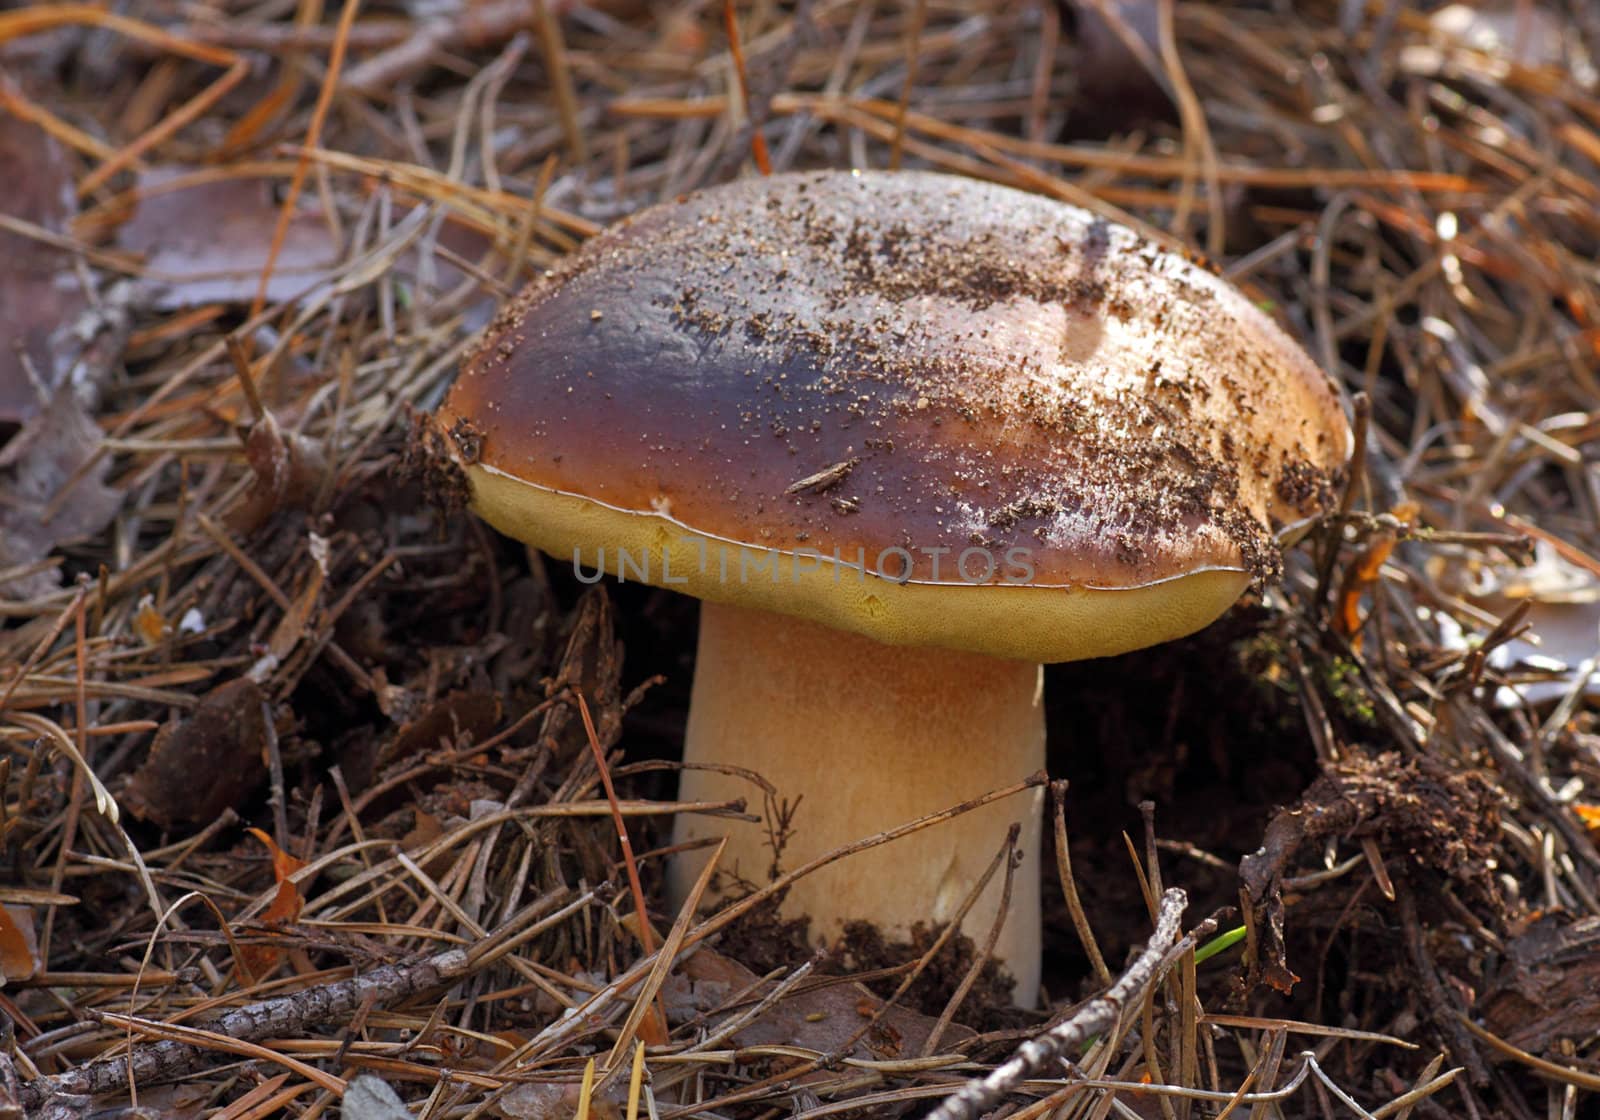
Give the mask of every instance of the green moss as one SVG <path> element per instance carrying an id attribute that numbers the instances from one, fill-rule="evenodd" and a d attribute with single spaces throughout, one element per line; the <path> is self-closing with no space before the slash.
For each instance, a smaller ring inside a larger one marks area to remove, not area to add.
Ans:
<path id="1" fill-rule="evenodd" d="M 1289 658 L 1286 640 L 1278 633 L 1265 629 L 1234 646 L 1239 668 L 1254 689 L 1263 711 L 1276 712 L 1284 723 L 1299 725 L 1298 705 L 1286 702 L 1298 698 L 1299 684 Z M 1362 682 L 1359 666 L 1346 656 L 1320 661 L 1321 684 L 1335 714 L 1365 727 L 1376 726 L 1376 712 L 1372 701 Z"/>
<path id="2" fill-rule="evenodd" d="M 1377 722 L 1375 707 L 1369 694 L 1362 683 L 1360 670 L 1354 661 L 1346 657 L 1333 657 L 1322 664 L 1322 681 L 1326 694 L 1333 702 L 1338 713 L 1348 720 L 1369 727 L 1375 727 Z"/>

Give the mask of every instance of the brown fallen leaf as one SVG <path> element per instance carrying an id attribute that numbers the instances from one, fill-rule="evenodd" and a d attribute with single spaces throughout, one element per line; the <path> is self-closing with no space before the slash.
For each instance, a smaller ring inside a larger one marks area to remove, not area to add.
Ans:
<path id="1" fill-rule="evenodd" d="M 247 303 L 254 298 L 278 221 L 278 200 L 273 197 L 276 180 L 265 178 L 209 179 L 187 167 L 163 167 L 149 170 L 139 177 L 137 205 L 116 234 L 120 248 L 143 254 L 146 274 L 137 281 L 138 299 L 164 311 L 209 303 Z M 286 300 L 327 278 L 342 254 L 313 196 L 290 221 L 267 288 L 268 300 Z"/>
<path id="2" fill-rule="evenodd" d="M 304 898 L 290 877 L 306 866 L 306 862 L 283 851 L 268 834 L 258 828 L 250 828 L 249 833 L 266 846 L 271 854 L 274 874 L 277 884 L 277 893 L 258 921 L 269 927 L 285 925 L 297 919 L 304 905 Z M 272 945 L 252 944 L 240 947 L 240 964 L 251 980 L 260 980 L 269 975 L 282 959 L 284 951 Z"/>
<path id="3" fill-rule="evenodd" d="M 440 816 L 426 810 L 419 805 L 415 808 L 413 825 L 399 840 L 400 848 L 410 854 L 417 854 L 444 834 L 445 828 Z M 420 863 L 425 873 L 436 878 L 446 876 L 457 855 L 446 847 Z"/>
<path id="4" fill-rule="evenodd" d="M 44 967 L 39 955 L 34 907 L 20 905 L 0 905 L 0 973 L 5 981 L 18 981 L 30 979 Z"/>
<path id="5" fill-rule="evenodd" d="M 419 807 L 414 810 L 414 823 L 411 829 L 403 835 L 399 843 L 402 849 L 409 852 L 418 850 L 431 843 L 443 834 L 443 825 L 437 816 Z"/>
<path id="6" fill-rule="evenodd" d="M 493 1107 L 494 1114 L 509 1120 L 572 1120 L 577 1114 L 581 1085 L 576 1079 L 513 1085 Z M 589 1099 L 589 1120 L 622 1120 L 627 1093 L 627 1080 L 618 1077 Z"/>
<path id="7" fill-rule="evenodd" d="M 74 348 L 68 327 L 85 303 L 68 254 L 41 241 L 0 228 L 0 426 L 21 423 L 36 415 L 64 376 Z M 63 233 L 76 210 L 71 164 L 56 141 L 36 126 L 8 113 L 0 113 L 0 168 L 5 168 L 5 188 L 0 193 L 0 211 L 54 233 Z"/>
<path id="8" fill-rule="evenodd" d="M 247 536 L 260 528 L 275 511 L 310 508 L 326 469 L 326 455 L 321 443 L 293 432 L 285 432 L 270 411 L 250 427 L 245 437 L 245 455 L 253 473 L 252 484 L 244 499 L 229 516 L 230 528 Z"/>
<path id="9" fill-rule="evenodd" d="M 121 800 L 132 813 L 169 829 L 180 822 L 210 822 L 225 809 L 239 805 L 265 781 L 267 771 L 263 753 L 267 732 L 262 690 L 249 678 L 239 678 L 213 688 L 187 716 L 167 722 L 156 734 L 148 757 L 132 778 Z"/>
<path id="10" fill-rule="evenodd" d="M 489 692 L 453 691 L 432 704 L 421 714 L 401 727 L 393 739 L 382 747 L 379 757 L 379 766 L 387 766 L 398 760 L 437 749 L 443 740 L 455 741 L 464 734 L 475 742 L 480 742 L 492 735 L 501 718 L 501 704 L 498 696 Z"/>
<path id="11" fill-rule="evenodd" d="M 59 492 L 100 447 L 102 435 L 87 413 L 97 396 L 99 381 L 116 364 L 129 326 L 121 295 L 108 294 L 102 314 L 86 314 L 84 297 L 69 254 L 35 237 L 10 229 L 0 229 L 0 569 L 29 565 L 45 559 L 60 543 L 100 532 L 120 508 L 121 496 L 104 486 L 105 463 L 78 481 L 56 510 L 50 507 Z M 0 192 L 0 211 L 49 233 L 64 233 L 76 209 L 71 162 L 52 138 L 35 125 L 0 112 L 0 167 L 6 170 L 5 187 Z M 42 571 L 0 585 L 0 598 L 27 599 L 49 593 L 60 585 L 56 572 Z M 10 424 L 24 424 L 6 443 Z"/>
<path id="12" fill-rule="evenodd" d="M 58 494 L 90 460 L 102 442 L 101 432 L 69 386 L 56 391 L 45 410 L 32 418 L 0 451 L 0 569 L 30 564 L 44 559 L 62 543 L 92 536 L 106 527 L 121 507 L 122 495 L 103 483 L 110 462 L 104 458 L 73 483 L 73 489 L 56 504 Z M 60 586 L 59 574 L 51 570 L 0 583 L 0 598 L 27 599 L 47 594 Z"/>
<path id="13" fill-rule="evenodd" d="M 1600 918 L 1557 910 L 1536 915 L 1511 936 L 1486 979 L 1475 1009 L 1488 1029 L 1515 1046 L 1544 1056 L 1557 1057 L 1561 1040 L 1592 1037 L 1600 1027 Z"/>
<path id="14" fill-rule="evenodd" d="M 806 987 L 807 981 L 754 1022 L 734 1034 L 732 1041 L 736 1046 L 791 1045 L 831 1054 L 852 1038 L 883 1007 L 884 1001 L 857 982 L 841 982 L 819 987 Z M 662 993 L 669 1021 L 679 1022 L 701 1013 L 714 1013 L 712 1025 L 738 1014 L 746 1005 L 716 1013 L 725 1000 L 757 983 L 758 976 L 742 964 L 704 946 L 689 957 L 665 982 Z M 868 1060 L 887 1060 L 919 1056 L 937 1021 L 916 1011 L 895 1004 L 844 1056 Z M 976 1034 L 969 1028 L 952 1023 L 943 1033 L 939 1049 L 945 1050 Z M 758 999 L 774 986 L 770 983 L 757 986 L 747 999 Z"/>
<path id="15" fill-rule="evenodd" d="M 96 230 L 126 215 L 115 236 L 119 248 L 143 255 L 146 274 L 136 284 L 138 298 L 163 311 L 214 303 L 250 303 L 254 298 L 271 248 L 281 204 L 277 194 L 281 180 L 269 176 L 220 178 L 206 169 L 171 166 L 149 170 L 140 177 L 131 211 L 112 210 L 92 217 Z M 302 196 L 298 210 L 290 220 L 265 293 L 268 301 L 288 300 L 331 278 L 347 257 L 315 193 Z M 447 216 L 436 231 L 439 244 L 469 261 L 481 257 L 492 246 L 492 238 Z M 453 288 L 466 274 L 441 258 L 431 265 L 434 290 Z M 422 274 L 415 244 L 393 262 L 403 273 Z M 415 212 L 410 202 L 396 206 L 396 225 Z"/>
<path id="16" fill-rule="evenodd" d="M 271 856 L 274 874 L 281 886 L 289 876 L 301 870 L 307 865 L 306 861 L 293 856 L 283 851 L 269 835 L 257 828 L 249 828 L 248 832 L 267 847 Z M 290 917 L 299 915 L 297 911 Z M 285 920 L 283 917 L 276 920 Z"/>

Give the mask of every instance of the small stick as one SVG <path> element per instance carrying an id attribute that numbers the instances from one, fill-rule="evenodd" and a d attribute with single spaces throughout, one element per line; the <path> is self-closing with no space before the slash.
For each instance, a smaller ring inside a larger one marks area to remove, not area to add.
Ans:
<path id="1" fill-rule="evenodd" d="M 1332 572 L 1340 550 L 1343 519 L 1349 515 L 1365 475 L 1365 463 L 1371 413 L 1371 401 L 1365 392 L 1358 392 L 1352 396 L 1353 426 L 1353 442 L 1348 474 L 1338 510 L 1319 565 L 1317 590 L 1312 602 L 1325 611 L 1331 587 Z"/>
<path id="2" fill-rule="evenodd" d="M 841 483 L 860 462 L 860 458 L 852 458 L 832 465 L 792 483 L 784 491 L 784 495 L 793 495 L 809 490 L 821 493 Z"/>
<path id="3" fill-rule="evenodd" d="M 1428 999 L 1429 1017 L 1448 1041 L 1452 1053 L 1466 1069 L 1473 1084 L 1480 1086 L 1489 1085 L 1491 1078 L 1489 1067 L 1470 1035 L 1462 1030 L 1461 1024 L 1467 1021 L 1456 1012 L 1456 1006 L 1447 993 L 1423 939 L 1422 927 L 1411 889 L 1403 883 L 1398 893 L 1399 917 L 1406 949 L 1419 987 Z"/>
<path id="4" fill-rule="evenodd" d="M 263 694 L 260 701 L 262 725 L 264 733 L 264 752 L 267 758 L 269 774 L 269 794 L 278 846 L 286 850 L 290 842 L 287 812 L 287 796 L 282 755 L 271 701 Z"/>
<path id="5" fill-rule="evenodd" d="M 242 1042 L 299 1035 L 306 1027 L 348 1017 L 370 997 L 375 1007 L 390 1008 L 419 993 L 447 984 L 468 971 L 469 961 L 465 950 L 453 949 L 413 963 L 381 966 L 354 978 L 230 1009 L 204 1025 L 210 1031 Z M 186 1042 L 165 1040 L 135 1049 L 131 1054 L 100 1060 L 64 1073 L 43 1077 L 22 1086 L 22 1106 L 30 1113 L 57 1097 L 106 1093 L 121 1090 L 131 1081 L 147 1083 L 175 1078 L 197 1069 L 211 1059 L 214 1052 Z"/>
<path id="6" fill-rule="evenodd" d="M 1179 923 L 1188 898 L 1182 888 L 1172 888 L 1162 898 L 1155 932 L 1137 959 L 1105 994 L 1087 1003 L 1071 1018 L 1020 1047 L 1014 1057 L 981 1079 L 974 1079 L 932 1112 L 928 1120 L 972 1120 L 995 1107 L 1016 1087 L 1054 1065 L 1068 1050 L 1081 1044 L 1091 1036 L 1109 1030 L 1120 1017 L 1124 1008 L 1154 983 L 1167 952 L 1178 938 Z"/>
<path id="7" fill-rule="evenodd" d="M 1058 875 L 1066 904 L 1078 937 L 1099 983 L 1109 987 L 1113 979 L 1081 904 L 1072 870 L 1065 819 L 1065 796 L 1069 783 L 1065 780 L 1056 780 L 1050 784 L 1054 819 L 1054 834 Z"/>
<path id="8" fill-rule="evenodd" d="M 1143 821 L 1145 837 L 1145 865 L 1149 883 L 1149 890 L 1152 896 L 1158 896 L 1164 892 L 1159 863 L 1159 850 L 1156 839 L 1155 824 L 1155 803 L 1147 798 L 1138 805 Z"/>
<path id="9" fill-rule="evenodd" d="M 91 766 L 88 750 L 87 722 L 86 651 L 86 622 L 87 598 L 81 593 L 75 600 L 74 623 L 75 690 L 76 712 L 75 743 L 80 766 L 74 767 L 68 809 L 64 822 L 58 857 L 52 872 L 50 888 L 53 893 L 61 893 L 69 851 L 72 845 L 79 825 L 84 783 L 84 774 Z M 39 939 L 39 960 L 47 962 L 50 958 L 50 949 L 58 907 L 55 903 L 47 907 L 45 920 Z"/>
<path id="10" fill-rule="evenodd" d="M 238 332 L 225 337 L 225 344 L 253 419 L 259 422 L 268 416 L 254 378 L 250 350 Z"/>

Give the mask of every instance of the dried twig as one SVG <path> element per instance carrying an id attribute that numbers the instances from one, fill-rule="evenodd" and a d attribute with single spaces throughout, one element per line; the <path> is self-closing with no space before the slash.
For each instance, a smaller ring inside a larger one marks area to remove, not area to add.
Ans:
<path id="1" fill-rule="evenodd" d="M 1147 992 L 1159 980 L 1162 963 L 1178 937 L 1179 923 L 1188 898 L 1181 888 L 1171 888 L 1162 896 L 1156 928 L 1146 947 L 1111 988 L 1101 996 L 1091 1000 L 1069 1019 L 1021 1046 L 1014 1057 L 984 1077 L 973 1080 L 931 1112 L 929 1120 L 974 1120 L 986 1111 L 999 1105 L 1004 1098 L 1027 1080 L 1043 1072 L 1070 1050 L 1112 1027 L 1128 1006 Z"/>
<path id="2" fill-rule="evenodd" d="M 463 950 L 451 950 L 411 963 L 378 967 L 363 975 L 225 1011 L 205 1025 L 211 1031 L 239 1041 L 255 1041 L 276 1036 L 290 1036 L 349 1015 L 369 1001 L 374 1007 L 391 1008 L 421 993 L 449 985 L 468 973 L 468 954 Z M 64 1073 L 34 1080 L 21 1087 L 25 1108 L 41 1108 L 54 1097 L 108 1093 L 131 1081 L 144 1085 L 188 1075 L 214 1058 L 212 1052 L 185 1042 L 164 1041 L 136 1048 L 130 1056 L 110 1057 Z"/>

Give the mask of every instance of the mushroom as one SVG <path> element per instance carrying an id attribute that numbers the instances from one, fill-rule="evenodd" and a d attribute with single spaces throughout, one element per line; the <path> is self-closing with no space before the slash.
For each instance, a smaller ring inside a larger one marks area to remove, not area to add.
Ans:
<path id="1" fill-rule="evenodd" d="M 1004 187 L 927 172 L 786 174 L 713 188 L 645 210 L 590 241 L 521 293 L 497 318 L 436 414 L 480 514 L 501 531 L 590 572 L 672 588 L 703 600 L 681 793 L 686 801 L 742 797 L 753 788 L 729 766 L 757 771 L 776 787 L 788 812 L 758 825 L 680 814 L 678 841 L 728 834 L 722 869 L 755 883 L 845 844 L 1010 784 L 1044 767 L 1042 663 L 1112 655 L 1190 634 L 1219 616 L 1249 584 L 1279 570 L 1281 542 L 1330 508 L 1351 436 L 1330 381 L 1259 309 L 1209 271 L 1089 212 Z M 1013 974 L 1017 1003 L 1033 1005 L 1038 991 L 1040 790 L 1036 787 L 830 865 L 794 883 L 783 905 L 829 939 L 850 919 L 873 920 L 891 936 L 950 920 L 1018 822 L 1020 859 L 996 955 Z M 962 924 L 980 942 L 996 920 L 1003 876 L 995 875 Z M 678 898 L 705 858 L 703 845 L 670 868 Z"/>

